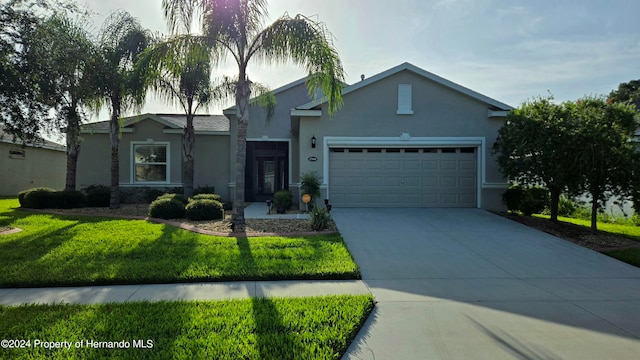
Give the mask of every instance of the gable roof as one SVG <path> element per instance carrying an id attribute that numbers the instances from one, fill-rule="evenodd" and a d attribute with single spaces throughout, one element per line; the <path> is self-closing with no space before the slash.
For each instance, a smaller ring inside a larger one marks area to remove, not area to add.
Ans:
<path id="1" fill-rule="evenodd" d="M 409 63 L 406 62 L 349 86 L 343 88 L 342 95 L 345 95 L 403 71 L 410 71 L 429 80 L 487 104 L 497 110 L 508 111 L 513 109 L 513 107 L 467 88 L 427 71 Z M 297 110 L 310 110 L 327 102 L 327 98 L 325 97 L 304 104 L 295 108 Z"/>
<path id="2" fill-rule="evenodd" d="M 16 141 L 13 141 L 13 137 L 9 134 L 5 132 L 2 126 L 0 126 L 0 142 L 22 146 L 26 146 L 36 148 L 42 148 L 46 149 L 59 151 L 66 152 L 66 147 L 58 143 L 47 140 L 43 138 L 39 138 L 35 143 L 29 143 L 25 144 L 23 141 L 16 139 Z"/>
<path id="3" fill-rule="evenodd" d="M 297 86 L 305 83 L 306 79 L 306 77 L 301 78 L 290 83 L 286 84 L 271 91 L 273 95 L 276 95 Z M 223 110 L 223 114 L 235 114 L 236 108 L 238 106 L 234 105 L 233 106 L 226 108 Z M 253 100 L 254 98 L 250 99 Z"/>
<path id="4" fill-rule="evenodd" d="M 154 114 L 148 113 L 129 117 L 123 119 L 123 128 L 129 127 L 143 120 L 150 119 L 164 125 L 166 129 L 181 131 L 186 125 L 186 116 L 183 114 Z M 229 120 L 223 115 L 195 115 L 194 120 L 194 128 L 196 132 L 205 133 L 229 133 Z M 109 120 L 102 121 L 85 124 L 81 126 L 83 133 L 109 133 Z"/>

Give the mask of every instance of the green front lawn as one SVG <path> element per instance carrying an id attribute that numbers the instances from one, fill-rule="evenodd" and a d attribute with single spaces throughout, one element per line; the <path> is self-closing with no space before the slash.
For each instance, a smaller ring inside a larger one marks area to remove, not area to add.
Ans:
<path id="1" fill-rule="evenodd" d="M 141 220 L 125 220 L 91 217 L 58 216 L 32 213 L 14 209 L 18 204 L 16 199 L 0 199 L 0 226 L 18 227 L 24 230 L 18 234 L 0 236 L 0 287 L 159 283 L 205 281 L 298 279 L 359 279 L 359 270 L 339 235 L 288 237 L 229 238 L 198 234 L 167 225 L 149 223 Z"/>
<path id="2" fill-rule="evenodd" d="M 599 231 L 625 237 L 633 240 L 640 241 L 640 226 L 637 226 L 631 223 L 608 223 L 598 222 L 597 226 Z M 640 248 L 628 248 L 630 249 L 603 251 L 602 253 L 627 263 L 640 267 Z M 559 216 L 557 220 L 585 227 L 590 229 L 591 223 L 589 220 L 579 219 Z M 543 215 L 535 214 L 536 217 L 549 218 L 549 215 Z"/>
<path id="3" fill-rule="evenodd" d="M 256 298 L 244 300 L 197 302 L 145 302 L 99 305 L 29 305 L 17 307 L 0 307 L 0 339 L 15 339 L 30 340 L 29 347 L 17 349 L 0 349 L 0 358 L 23 359 L 81 359 L 124 358 L 147 359 L 338 359 L 343 354 L 374 306 L 373 298 L 369 295 L 279 299 Z M 71 349 L 45 349 L 41 342 L 36 349 L 36 341 L 70 341 Z M 94 342 L 121 342 L 113 346 L 130 346 L 123 349 L 115 349 L 88 347 L 87 340 Z"/>

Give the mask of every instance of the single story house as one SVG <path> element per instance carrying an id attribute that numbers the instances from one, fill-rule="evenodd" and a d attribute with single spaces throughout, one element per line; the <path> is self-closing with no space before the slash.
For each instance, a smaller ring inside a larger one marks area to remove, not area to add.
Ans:
<path id="1" fill-rule="evenodd" d="M 281 189 L 291 189 L 295 199 L 300 198 L 299 180 L 301 173 L 316 172 L 322 181 L 322 198 L 328 198 L 334 207 L 472 207 L 491 209 L 502 208 L 501 195 L 508 185 L 499 170 L 491 149 L 506 115 L 513 107 L 446 80 L 407 62 L 343 88 L 343 107 L 330 117 L 324 97 L 310 97 L 303 78 L 274 90 L 277 103 L 272 120 L 266 121 L 266 110 L 256 105 L 251 107 L 247 139 L 245 190 L 246 201 L 264 201 Z M 122 187 L 174 187 L 182 185 L 181 133 L 185 122 L 185 115 L 144 114 L 124 119 L 120 153 L 120 182 Z M 195 175 L 194 186 L 214 186 L 222 198 L 231 200 L 234 190 L 236 127 L 236 108 L 232 107 L 223 111 L 223 115 L 200 115 L 196 117 Z M 110 156 L 108 121 L 85 124 L 81 132 L 84 140 L 78 163 L 78 185 L 109 184 Z"/>
<path id="2" fill-rule="evenodd" d="M 18 141 L 14 142 L 11 136 L 3 131 L 0 126 L 0 196 L 15 196 L 21 191 L 36 187 L 46 187 L 61 190 L 65 188 L 66 165 L 66 151 L 65 146 L 43 139 L 35 144 L 24 144 Z"/>

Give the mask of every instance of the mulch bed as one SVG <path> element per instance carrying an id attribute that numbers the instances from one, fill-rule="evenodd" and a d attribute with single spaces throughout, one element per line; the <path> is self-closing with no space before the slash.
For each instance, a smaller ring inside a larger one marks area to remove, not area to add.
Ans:
<path id="1" fill-rule="evenodd" d="M 601 231 L 594 235 L 588 228 L 573 224 L 559 221 L 553 222 L 547 219 L 528 216 L 523 216 L 503 213 L 498 214 L 512 220 L 548 233 L 581 246 L 600 252 L 614 250 L 633 248 L 640 248 L 640 242 L 617 235 Z"/>
<path id="2" fill-rule="evenodd" d="M 318 233 L 312 231 L 310 227 L 308 219 L 246 219 L 246 225 L 244 229 L 237 228 L 234 233 L 260 234 L 301 235 L 305 235 L 311 233 Z M 69 215 L 96 216 L 114 217 L 144 219 L 148 217 L 148 204 L 124 204 L 118 209 L 113 209 L 98 207 L 76 208 L 78 209 L 45 209 L 41 212 Z M 228 213 L 224 220 L 212 221 L 192 221 L 184 219 L 173 219 L 166 221 L 159 219 L 148 219 L 152 221 L 179 226 L 188 230 L 212 234 L 224 234 L 228 235 L 232 234 L 230 216 Z M 338 227 L 331 221 L 328 227 L 322 232 L 327 233 L 336 232 Z"/>

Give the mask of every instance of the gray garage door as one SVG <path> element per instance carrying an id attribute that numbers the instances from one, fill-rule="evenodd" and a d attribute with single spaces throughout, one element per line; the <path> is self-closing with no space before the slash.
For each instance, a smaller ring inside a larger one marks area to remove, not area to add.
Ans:
<path id="1" fill-rule="evenodd" d="M 473 147 L 459 148 L 408 148 L 404 149 L 392 148 L 331 148 L 329 163 L 329 194 L 331 203 L 337 207 L 477 207 L 477 150 Z"/>

